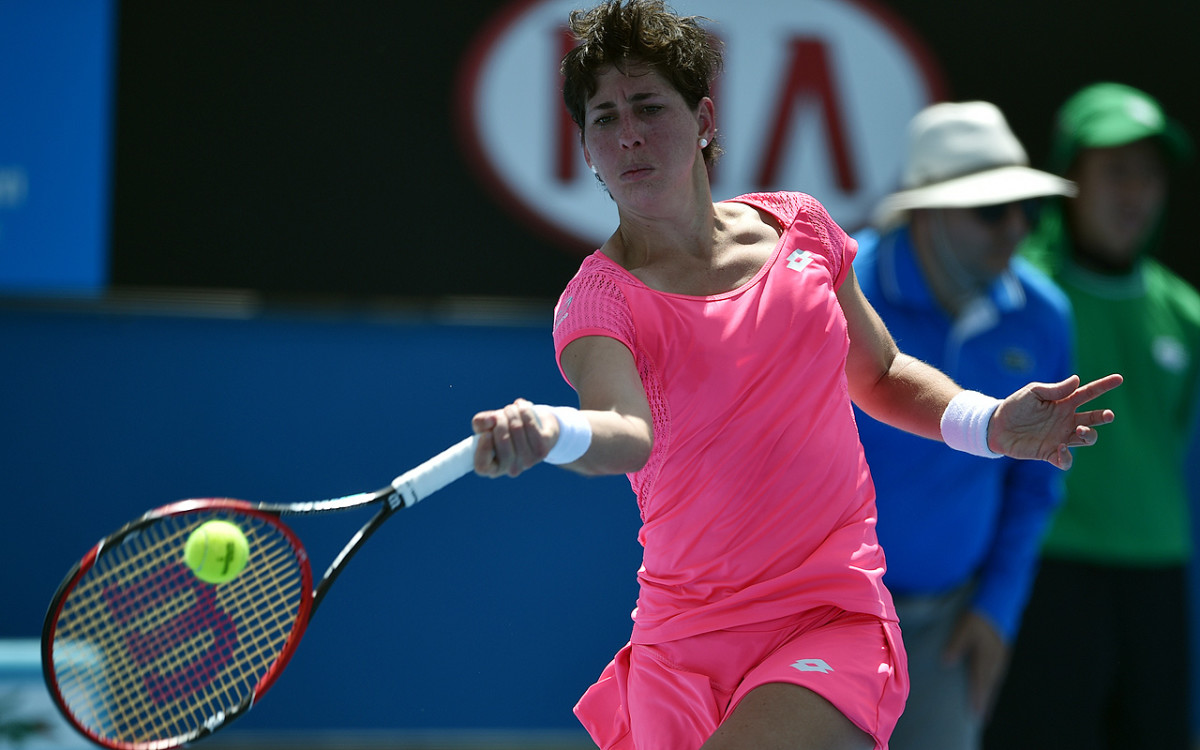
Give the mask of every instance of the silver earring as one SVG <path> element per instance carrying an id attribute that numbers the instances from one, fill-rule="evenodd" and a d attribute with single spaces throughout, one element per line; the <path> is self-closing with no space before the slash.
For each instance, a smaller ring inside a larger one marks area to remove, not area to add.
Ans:
<path id="1" fill-rule="evenodd" d="M 702 138 L 699 141 L 699 145 L 700 149 L 702 149 L 706 148 L 709 143 L 708 139 Z"/>
<path id="2" fill-rule="evenodd" d="M 596 167 L 593 165 L 590 166 L 591 170 L 594 175 L 598 175 L 598 171 Z"/>

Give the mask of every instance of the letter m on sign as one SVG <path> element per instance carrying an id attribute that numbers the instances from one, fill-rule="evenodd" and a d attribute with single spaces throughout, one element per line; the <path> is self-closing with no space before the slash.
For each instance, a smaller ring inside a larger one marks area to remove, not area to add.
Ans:
<path id="1" fill-rule="evenodd" d="M 786 77 L 783 89 L 777 98 L 778 108 L 773 119 L 764 158 L 756 175 L 756 183 L 765 190 L 774 185 L 791 129 L 791 119 L 804 99 L 814 99 L 820 110 L 829 140 L 829 150 L 837 185 L 846 193 L 854 193 L 859 185 L 850 151 L 842 105 L 833 82 L 833 71 L 829 61 L 828 48 L 821 40 L 809 38 L 795 38 L 790 43 L 785 66 Z"/>

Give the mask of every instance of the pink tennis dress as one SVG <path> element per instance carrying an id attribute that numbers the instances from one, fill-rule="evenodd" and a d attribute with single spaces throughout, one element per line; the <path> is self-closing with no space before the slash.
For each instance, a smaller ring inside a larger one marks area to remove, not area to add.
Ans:
<path id="1" fill-rule="evenodd" d="M 896 617 L 882 578 L 886 564 L 875 534 L 875 492 L 857 433 L 844 370 L 850 340 L 836 292 L 848 274 L 857 246 L 814 198 L 801 193 L 747 194 L 736 199 L 774 217 L 783 233 L 770 259 L 748 283 L 730 292 L 703 298 L 654 291 L 598 251 L 585 259 L 556 306 L 554 336 L 557 355 L 574 339 L 595 335 L 616 338 L 632 352 L 652 409 L 655 443 L 646 466 L 629 477 L 644 522 L 638 537 L 644 549 L 631 644 L 652 645 L 749 627 L 827 608 L 868 615 L 893 625 Z M 601 747 L 636 747 L 598 734 L 594 726 L 611 720 L 590 713 L 609 711 L 621 701 L 592 695 L 604 686 L 603 676 L 576 710 Z"/>

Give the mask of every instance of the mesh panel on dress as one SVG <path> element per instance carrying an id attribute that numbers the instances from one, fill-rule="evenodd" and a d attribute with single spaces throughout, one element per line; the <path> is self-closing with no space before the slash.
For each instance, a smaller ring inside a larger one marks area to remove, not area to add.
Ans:
<path id="1" fill-rule="evenodd" d="M 757 205 L 773 214 L 780 219 L 786 229 L 794 220 L 797 213 L 803 206 L 805 198 L 812 198 L 806 194 L 795 192 L 771 192 L 769 193 L 752 193 L 741 196 L 738 200 Z"/>
<path id="2" fill-rule="evenodd" d="M 827 257 L 833 265 L 833 276 L 835 280 L 835 284 L 839 285 L 844 276 L 843 266 L 845 258 L 844 253 L 847 237 L 846 233 L 832 218 L 822 204 L 810 196 L 806 196 L 801 209 L 807 216 L 812 227 L 822 245 L 828 249 Z"/>
<path id="3" fill-rule="evenodd" d="M 559 304 L 559 323 L 554 332 L 556 347 L 582 329 L 599 329 L 610 332 L 630 348 L 651 410 L 654 435 L 654 448 L 645 466 L 629 478 L 640 505 L 652 490 L 670 443 L 670 423 L 668 406 L 659 376 L 653 364 L 640 349 L 631 310 L 616 269 L 608 268 L 603 260 L 593 256 L 586 259 L 579 272 L 566 287 Z"/>
<path id="4" fill-rule="evenodd" d="M 559 323 L 554 332 L 556 346 L 564 338 L 583 328 L 599 328 L 613 333 L 615 337 L 632 347 L 636 345 L 636 332 L 626 298 L 614 274 L 607 271 L 590 257 L 575 277 L 568 284 L 560 300 Z"/>

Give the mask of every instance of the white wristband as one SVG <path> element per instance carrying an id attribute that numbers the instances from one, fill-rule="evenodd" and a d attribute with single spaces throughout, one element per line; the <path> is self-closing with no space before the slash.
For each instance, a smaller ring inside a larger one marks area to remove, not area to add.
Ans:
<path id="1" fill-rule="evenodd" d="M 552 464 L 565 464 L 573 462 L 583 456 L 589 448 L 592 437 L 592 429 L 586 417 L 577 408 L 562 406 L 552 407 L 539 404 L 535 409 L 552 412 L 559 424 L 560 432 L 556 443 L 544 460 Z"/>
<path id="2" fill-rule="evenodd" d="M 940 428 L 944 442 L 951 448 L 978 456 L 990 458 L 997 458 L 1003 455 L 992 451 L 988 446 L 987 439 L 988 427 L 993 413 L 1001 401 L 978 392 L 967 390 L 961 392 L 951 400 L 941 418 Z"/>

